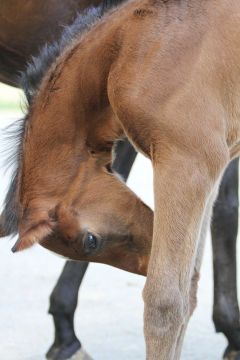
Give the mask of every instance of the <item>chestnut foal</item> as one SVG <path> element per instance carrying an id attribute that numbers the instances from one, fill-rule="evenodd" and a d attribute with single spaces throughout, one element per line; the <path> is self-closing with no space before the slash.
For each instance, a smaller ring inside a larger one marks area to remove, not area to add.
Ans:
<path id="1" fill-rule="evenodd" d="M 214 261 L 214 294 L 213 319 L 217 331 L 225 334 L 229 343 L 223 357 L 236 359 L 239 355 L 240 344 L 239 329 L 239 313 L 236 284 L 236 242 L 238 223 L 238 159 L 234 159 L 226 170 L 220 188 L 218 198 L 214 207 L 211 230 Z M 2 39 L 1 44 L 0 73 L 0 80 L 19 87 L 19 78 L 15 75 L 25 68 L 30 55 L 34 55 L 41 44 L 59 36 L 61 25 L 70 22 L 73 15 L 76 11 L 83 13 L 84 24 L 89 24 L 85 13 L 92 13 L 94 1 L 75 0 L 71 2 L 64 0 L 57 4 L 54 0 L 49 0 L 45 8 L 46 2 L 42 0 L 37 2 L 32 0 L 29 8 L 29 1 L 25 2 L 14 0 L 14 8 L 11 3 L 0 3 L 0 31 Z M 68 358 L 82 347 L 74 332 L 73 317 L 77 304 L 78 290 L 89 262 L 77 262 L 67 261 L 62 273 L 50 297 L 50 307 L 49 311 L 53 316 L 55 328 L 55 337 L 54 342 L 47 354 L 48 358 Z M 134 149 L 127 140 L 118 144 L 113 168 L 126 179 L 136 154 Z M 95 15 L 101 16 L 109 7 L 120 2 L 109 0 L 102 0 L 96 10 Z M 39 81 L 39 67 L 32 74 L 31 88 L 33 92 Z M 45 71 L 52 52 L 48 51 L 48 56 L 41 60 L 41 65 Z M 36 17 L 35 13 L 39 13 L 41 7 L 41 16 Z M 2 231 L 0 227 L 0 236 L 5 236 Z M 21 6 L 21 14 L 18 13 Z M 13 26 L 9 25 L 14 23 L 14 34 Z M 51 28 L 51 34 L 49 30 L 49 24 Z"/>
<path id="2" fill-rule="evenodd" d="M 239 44 L 238 36 L 240 8 L 239 1 L 198 1 L 194 0 L 144 1 L 139 0 L 130 2 L 113 12 L 65 49 L 45 77 L 34 100 L 25 123 L 18 169 L 9 200 L 9 206 L 16 216 L 19 233 L 19 239 L 15 246 L 14 251 L 23 249 L 37 242 L 50 249 L 75 259 L 82 259 L 85 254 L 92 260 L 103 261 L 124 268 L 141 269 L 141 264 L 146 264 L 146 253 L 149 248 L 143 240 L 135 237 L 130 241 L 134 232 L 140 234 L 136 220 L 142 222 L 148 212 L 144 205 L 112 175 L 108 173 L 113 143 L 125 133 L 138 149 L 152 160 L 154 171 L 154 185 L 155 207 L 152 248 L 144 292 L 145 310 L 145 334 L 148 359 L 179 359 L 185 330 L 190 316 L 195 306 L 196 288 L 201 261 L 204 235 L 222 173 L 230 161 L 239 154 L 240 128 L 238 124 Z M 117 242 L 117 249 L 114 253 L 108 251 L 107 234 L 111 229 Z M 7 205 L 5 223 L 11 221 Z M 103 247 L 107 254 L 96 255 Z M 117 215 L 107 218 L 108 211 Z M 123 213 L 126 206 L 130 208 L 128 214 Z M 121 233 L 124 246 L 118 240 Z M 135 251 L 140 252 L 140 256 L 135 256 Z"/>

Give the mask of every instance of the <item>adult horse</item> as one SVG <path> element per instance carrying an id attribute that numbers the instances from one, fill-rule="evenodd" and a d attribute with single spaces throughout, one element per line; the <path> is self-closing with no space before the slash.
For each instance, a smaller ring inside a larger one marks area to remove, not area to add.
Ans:
<path id="1" fill-rule="evenodd" d="M 59 24 L 66 24 L 70 22 L 76 11 L 82 11 L 86 4 L 81 1 L 61 2 L 61 7 L 54 2 L 43 3 L 27 2 L 28 7 L 24 7 L 21 1 L 21 11 L 17 11 L 18 2 L 1 2 L 1 18 L 0 29 L 1 43 L 0 74 L 2 81 L 18 86 L 18 72 L 23 69 L 30 54 L 36 54 L 38 48 L 46 39 L 55 38 L 60 31 Z M 237 227 L 237 162 L 235 161 L 228 170 L 220 190 L 219 199 L 216 203 L 213 220 L 212 233 L 214 253 L 215 293 L 214 320 L 218 331 L 223 331 L 228 338 L 230 346 L 229 350 L 239 350 L 239 335 L 238 310 L 236 294 L 235 246 Z M 74 334 L 73 327 L 73 315 L 77 300 L 77 290 L 87 264 L 69 263 L 66 266 L 60 282 L 54 292 L 52 298 L 52 302 L 50 310 L 54 316 L 56 328 L 56 337 L 53 349 L 56 358 L 69 356 L 80 346 Z M 68 278 L 73 275 L 74 281 L 74 291 L 64 292 L 71 296 L 59 301 L 61 306 L 53 303 L 60 300 L 59 294 L 62 295 L 61 284 L 67 287 L 69 283 Z M 127 146 L 133 159 L 135 155 L 134 151 Z M 226 270 L 218 271 L 219 265 Z M 35 10 L 38 5 L 42 11 Z M 41 13 L 41 17 L 33 15 Z M 56 349 L 61 351 L 56 355 Z M 39 38 L 36 42 L 36 34 Z M 129 164 L 134 160 L 130 159 Z M 121 169 L 125 168 L 121 164 Z"/>

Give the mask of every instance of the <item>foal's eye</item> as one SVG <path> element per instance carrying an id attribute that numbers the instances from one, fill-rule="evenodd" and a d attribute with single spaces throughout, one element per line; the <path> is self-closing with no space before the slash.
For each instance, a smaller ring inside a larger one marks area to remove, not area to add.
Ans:
<path id="1" fill-rule="evenodd" d="M 88 232 L 84 241 L 84 248 L 86 252 L 90 252 L 96 250 L 98 247 L 98 240 L 97 236 L 96 236 L 93 234 Z"/>
<path id="2" fill-rule="evenodd" d="M 88 248 L 91 249 L 95 249 L 97 246 L 97 240 L 96 236 L 92 235 L 94 234 L 88 233 L 87 238 Z"/>

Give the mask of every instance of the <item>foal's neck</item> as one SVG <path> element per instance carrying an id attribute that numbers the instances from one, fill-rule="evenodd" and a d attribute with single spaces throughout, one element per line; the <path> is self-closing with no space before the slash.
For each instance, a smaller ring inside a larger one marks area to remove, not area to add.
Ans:
<path id="1" fill-rule="evenodd" d="M 121 136 L 123 132 L 120 125 L 115 118 L 109 103 L 107 91 L 107 87 L 108 75 L 115 55 L 112 49 L 113 43 L 107 45 L 108 37 L 112 35 L 104 32 L 97 37 L 87 33 L 84 38 L 77 41 L 58 58 L 55 65 L 45 78 L 40 91 L 40 101 L 41 107 L 37 111 L 45 113 L 48 118 L 49 114 L 58 115 L 53 117 L 54 121 L 64 122 L 64 128 L 68 127 L 74 127 L 89 148 L 94 152 L 108 150 L 115 140 Z"/>
<path id="2" fill-rule="evenodd" d="M 31 147 L 39 151 L 26 152 L 25 157 L 28 164 L 34 164 L 34 177 L 38 179 L 38 182 L 26 183 L 23 191 L 28 192 L 28 187 L 33 193 L 35 184 L 38 192 L 42 189 L 42 195 L 49 197 L 49 193 L 65 193 L 73 179 L 77 177 L 80 164 L 88 160 L 92 153 L 107 164 L 111 161 L 111 151 L 114 141 L 123 134 L 120 124 L 115 119 L 108 100 L 107 91 L 107 79 L 110 67 L 112 63 L 111 51 L 105 47 L 106 39 L 92 37 L 90 39 L 86 36 L 83 41 L 78 41 L 60 57 L 43 80 L 36 101 L 31 108 L 30 121 L 26 133 L 26 139 Z M 103 46 L 105 57 L 101 51 Z M 51 181 L 56 177 L 56 182 Z M 29 182 L 34 179 L 29 178 Z"/>

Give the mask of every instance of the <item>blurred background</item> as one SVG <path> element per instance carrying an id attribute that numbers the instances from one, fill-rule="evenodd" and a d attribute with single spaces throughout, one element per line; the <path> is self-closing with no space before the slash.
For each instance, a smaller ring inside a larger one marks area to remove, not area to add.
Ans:
<path id="1" fill-rule="evenodd" d="M 10 250 L 15 241 L 4 237 L 0 245 L 0 359 L 9 360 L 38 360 L 43 359 L 47 350 L 52 343 L 54 334 L 51 316 L 47 314 L 50 294 L 62 269 L 65 260 L 37 246 L 18 254 L 12 254 Z M 144 283 L 144 277 L 135 275 L 103 265 L 91 264 L 86 274 L 79 296 L 79 304 L 75 317 L 75 323 L 76 331 L 84 347 L 95 360 L 144 360 L 143 320 L 143 303 L 141 294 Z M 190 322 L 185 340 L 182 360 L 220 360 L 226 345 L 224 337 L 220 334 L 215 333 L 211 318 L 213 293 L 211 253 L 210 238 L 208 234 L 198 294 L 198 306 Z M 24 98 L 21 91 L 5 85 L 0 84 L 0 146 L 3 150 L 4 128 L 12 122 L 22 117 L 21 107 L 24 107 Z M 152 181 L 152 171 L 150 162 L 142 156 L 138 155 L 127 184 L 148 204 L 153 208 Z M 9 183 L 10 171 L 4 171 L 4 155 L 1 151 L 0 160 L 0 209 Z"/>

